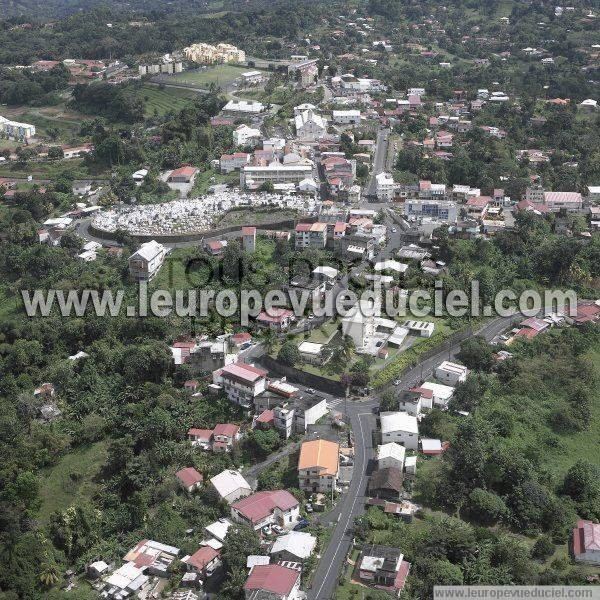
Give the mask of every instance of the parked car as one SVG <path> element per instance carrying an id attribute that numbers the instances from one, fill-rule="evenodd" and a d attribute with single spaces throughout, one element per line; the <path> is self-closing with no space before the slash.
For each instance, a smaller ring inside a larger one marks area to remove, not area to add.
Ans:
<path id="1" fill-rule="evenodd" d="M 307 387 L 306 392 L 310 394 L 315 394 L 315 392 L 316 392 L 314 388 L 308 388 Z"/>
<path id="2" fill-rule="evenodd" d="M 307 513 L 312 513 L 313 511 L 313 509 L 312 504 L 308 503 L 305 505 L 305 509 Z"/>
<path id="3" fill-rule="evenodd" d="M 394 387 L 395 386 L 397 386 L 401 384 L 401 380 L 399 379 L 398 379 L 393 382 Z"/>
<path id="4" fill-rule="evenodd" d="M 304 529 L 310 525 L 309 521 L 305 519 L 301 519 L 296 525 L 293 529 L 295 531 L 300 531 L 300 530 Z"/>
<path id="5" fill-rule="evenodd" d="M 274 524 L 272 527 L 273 532 L 274 532 L 279 535 L 283 534 L 285 530 L 282 527 L 278 525 Z"/>

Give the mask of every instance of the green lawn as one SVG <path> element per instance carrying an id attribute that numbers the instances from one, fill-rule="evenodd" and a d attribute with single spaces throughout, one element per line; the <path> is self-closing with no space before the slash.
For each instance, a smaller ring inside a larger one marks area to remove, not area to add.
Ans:
<path id="1" fill-rule="evenodd" d="M 40 492 L 42 503 L 39 515 L 42 522 L 47 521 L 52 513 L 58 510 L 63 510 L 75 503 L 90 497 L 97 491 L 98 486 L 93 480 L 106 460 L 107 441 L 103 441 L 73 451 L 61 458 L 57 465 L 47 470 L 42 474 Z"/>
<path id="2" fill-rule="evenodd" d="M 222 173 L 209 169 L 197 174 L 192 194 L 200 196 L 207 194 L 210 186 L 220 184 L 240 185 L 239 184 L 240 177 L 238 172 L 234 172 L 226 174 Z"/>
<path id="3" fill-rule="evenodd" d="M 169 78 L 169 81 L 175 84 L 178 83 L 192 84 L 201 88 L 207 88 L 211 83 L 222 87 L 230 84 L 244 72 L 249 71 L 248 67 L 226 64 L 211 66 L 195 71 L 187 71 L 180 74 L 176 74 Z"/>
<path id="4" fill-rule="evenodd" d="M 179 111 L 187 105 L 191 103 L 198 94 L 195 91 L 176 88 L 168 88 L 162 89 L 158 86 L 146 84 L 136 91 L 136 95 L 144 101 L 144 111 L 146 117 L 159 116 L 163 116 L 168 113 L 175 113 Z"/>

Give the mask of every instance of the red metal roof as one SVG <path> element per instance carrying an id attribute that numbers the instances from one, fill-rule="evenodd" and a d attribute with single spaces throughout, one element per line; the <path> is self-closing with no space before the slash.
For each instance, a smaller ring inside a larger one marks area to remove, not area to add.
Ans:
<path id="1" fill-rule="evenodd" d="M 183 485 L 187 487 L 191 486 L 203 481 L 203 476 L 195 468 L 191 467 L 186 468 L 182 469 L 176 473 L 176 476 Z"/>
<path id="2" fill-rule="evenodd" d="M 258 565 L 253 568 L 244 586 L 244 590 L 261 590 L 281 596 L 287 596 L 292 590 L 298 581 L 300 574 L 298 571 L 281 566 L 277 564 L 271 564 L 267 565 Z"/>
<path id="3" fill-rule="evenodd" d="M 170 174 L 170 178 L 179 176 L 183 176 L 192 177 L 198 170 L 197 168 L 190 166 L 186 166 L 176 169 Z"/>
<path id="4" fill-rule="evenodd" d="M 240 427 L 234 424 L 217 424 L 213 431 L 213 435 L 217 436 L 217 435 L 230 437 L 231 438 L 235 437 L 239 431 Z"/>
<path id="5" fill-rule="evenodd" d="M 196 428 L 190 428 L 187 433 L 191 438 L 191 436 L 206 440 L 206 441 L 210 441 L 213 434 L 213 430 Z"/>
<path id="6" fill-rule="evenodd" d="M 198 570 L 201 571 L 206 568 L 209 563 L 219 556 L 219 552 L 213 548 L 209 546 L 203 546 L 188 558 L 185 562 L 193 566 Z"/>
<path id="7" fill-rule="evenodd" d="M 291 310 L 280 308 L 272 308 L 269 312 L 263 311 L 258 315 L 257 320 L 263 322 L 275 323 L 279 323 L 293 316 L 293 312 Z"/>
<path id="8" fill-rule="evenodd" d="M 253 523 L 258 523 L 273 513 L 276 508 L 282 511 L 286 511 L 298 505 L 298 500 L 289 492 L 285 490 L 277 490 L 273 491 L 264 491 L 255 493 L 232 504 L 232 508 L 236 510 L 247 519 Z"/>

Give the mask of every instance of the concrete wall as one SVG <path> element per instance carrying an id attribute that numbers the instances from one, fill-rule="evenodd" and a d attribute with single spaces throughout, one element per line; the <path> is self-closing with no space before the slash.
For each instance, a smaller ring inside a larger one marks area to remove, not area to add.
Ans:
<path id="1" fill-rule="evenodd" d="M 341 383 L 327 378 L 304 372 L 296 368 L 285 365 L 265 354 L 258 360 L 263 367 L 268 370 L 271 375 L 275 375 L 280 377 L 286 376 L 291 383 L 298 383 L 307 387 L 311 387 L 324 392 L 337 396 L 345 396 L 345 390 Z"/>
<path id="2" fill-rule="evenodd" d="M 146 242 L 151 240 L 155 240 L 162 244 L 197 241 L 200 243 L 205 240 L 218 238 L 221 236 L 235 232 L 239 232 L 241 238 L 241 224 L 220 229 L 215 229 L 204 232 L 193 233 L 178 235 L 132 235 L 131 237 L 139 242 Z M 294 230 L 296 221 L 292 219 L 270 223 L 255 224 L 251 223 L 245 223 L 244 226 L 256 226 L 258 236 L 262 231 L 285 230 Z M 88 230 L 91 235 L 98 238 L 109 241 L 114 241 L 114 232 L 107 232 L 96 228 L 90 223 Z"/>

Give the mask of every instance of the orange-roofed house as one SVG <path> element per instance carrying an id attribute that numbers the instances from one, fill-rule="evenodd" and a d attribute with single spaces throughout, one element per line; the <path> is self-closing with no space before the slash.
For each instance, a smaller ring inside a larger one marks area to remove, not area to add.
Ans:
<path id="1" fill-rule="evenodd" d="M 338 476 L 339 468 L 339 444 L 325 440 L 314 440 L 302 443 L 298 466 L 299 485 L 300 489 L 309 492 L 328 492 L 335 488 Z"/>

